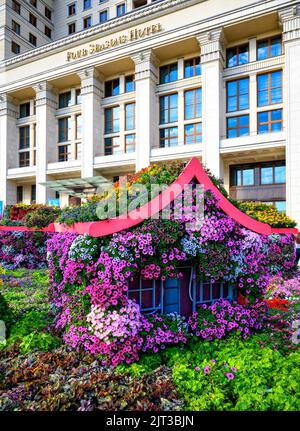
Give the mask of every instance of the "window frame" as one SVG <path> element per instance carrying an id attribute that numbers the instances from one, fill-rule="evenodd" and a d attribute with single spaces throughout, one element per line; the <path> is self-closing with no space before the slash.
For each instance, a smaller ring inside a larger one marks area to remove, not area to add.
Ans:
<path id="1" fill-rule="evenodd" d="M 228 48 L 226 50 L 226 68 L 230 68 L 236 67 L 250 63 L 249 62 L 249 56 L 250 52 L 249 45 L 249 41 L 248 43 L 242 44 Z M 229 66 L 228 63 L 228 51 L 232 50 L 233 52 L 234 48 L 236 50 L 237 64 L 233 66 Z M 247 45 L 248 49 L 248 59 L 247 63 L 241 63 L 239 62 L 240 54 L 240 48 L 246 47 Z"/>
<path id="2" fill-rule="evenodd" d="M 200 56 L 198 57 L 194 57 L 187 59 L 184 60 L 184 79 L 187 79 L 192 78 L 197 76 L 201 76 L 202 72 L 201 65 L 201 61 Z M 193 62 L 193 63 L 190 67 L 192 68 L 193 72 L 192 76 L 186 76 L 186 63 L 188 63 L 189 62 Z M 196 73 L 198 64 L 199 64 L 200 73 L 198 74 Z M 199 61 L 199 63 L 197 63 L 195 62 Z"/>
<path id="3" fill-rule="evenodd" d="M 281 109 L 272 109 L 274 110 L 262 111 L 258 112 L 257 115 L 257 134 L 260 135 L 267 133 L 277 133 L 282 131 L 283 129 L 283 110 Z M 281 119 L 279 120 L 272 120 L 272 113 L 277 111 L 281 111 Z M 262 114 L 268 114 L 268 121 L 266 122 L 259 122 L 259 116 Z M 259 131 L 259 127 L 264 125 L 267 125 L 268 127 L 268 131 L 266 132 L 261 132 Z M 272 125 L 275 124 L 281 124 L 281 129 L 279 130 L 273 131 L 272 129 Z"/>
<path id="4" fill-rule="evenodd" d="M 280 70 L 275 70 L 268 72 L 261 73 L 257 74 L 257 107 L 261 108 L 262 107 L 276 105 L 283 103 L 283 73 L 282 69 L 278 69 Z M 271 87 L 272 74 L 277 72 L 281 72 L 281 87 L 280 85 L 281 92 L 281 101 L 279 102 L 273 103 L 271 102 L 272 94 L 272 90 L 273 90 L 280 87 Z M 267 90 L 259 90 L 259 84 L 258 86 L 259 78 L 260 76 L 264 76 L 265 75 L 269 76 L 268 77 L 268 87 L 267 92 L 268 90 L 268 103 L 264 105 L 260 105 L 259 102 L 259 96 L 260 92 L 263 92 Z"/>
<path id="5" fill-rule="evenodd" d="M 197 145 L 202 143 L 203 141 L 203 133 L 202 122 L 197 122 L 195 123 L 188 123 L 184 125 L 184 145 Z M 186 127 L 190 127 L 193 126 L 193 133 L 191 134 L 187 134 L 186 131 Z M 187 143 L 187 138 L 192 136 L 193 138 L 194 136 L 194 142 L 192 143 Z M 197 125 L 201 125 L 201 132 L 197 132 Z M 201 136 L 201 138 L 200 142 L 197 142 L 197 136 Z"/>
<path id="6" fill-rule="evenodd" d="M 283 41 L 282 34 L 278 34 L 278 35 L 267 37 L 269 38 L 258 39 L 256 45 L 256 60 L 259 61 L 263 61 L 269 58 L 274 58 L 279 56 L 283 54 Z M 268 43 L 268 55 L 266 58 L 260 59 L 258 57 L 259 43 L 265 42 L 267 41 Z M 275 56 L 271 56 L 271 44 L 272 40 L 277 40 L 275 39 L 280 39 L 281 53 Z"/>
<path id="7" fill-rule="evenodd" d="M 203 115 L 202 108 L 202 87 L 195 87 L 197 88 L 186 89 L 184 92 L 184 120 L 186 121 L 190 120 L 201 119 Z M 190 93 L 193 92 L 193 104 L 188 106 L 193 106 L 193 111 L 194 116 L 192 117 L 187 118 L 187 107 L 186 101 L 187 97 L 187 93 Z M 197 105 L 201 105 L 200 106 L 201 115 L 197 117 Z M 201 92 L 200 93 L 200 101 L 201 102 L 197 103 L 197 91 Z"/>
<path id="8" fill-rule="evenodd" d="M 242 77 L 235 79 L 226 81 L 226 113 L 230 114 L 231 113 L 249 110 L 250 102 L 250 80 L 249 76 L 245 76 L 247 77 Z M 235 82 L 236 82 L 237 86 L 236 95 L 234 96 L 229 96 L 228 88 L 229 84 Z M 240 97 L 244 95 L 245 94 L 247 94 L 248 98 L 248 104 L 247 108 L 240 109 Z M 240 82 L 244 80 L 248 80 L 248 93 L 240 93 Z M 237 108 L 236 110 L 229 111 L 228 106 L 229 108 L 229 98 L 232 98 L 235 97 L 237 102 L 236 104 Z"/>
<path id="9" fill-rule="evenodd" d="M 159 70 L 159 85 L 163 85 L 178 81 L 178 62 L 174 62 L 167 64 L 160 67 Z M 176 65 L 176 79 L 172 80 L 170 80 L 171 67 Z M 161 71 L 164 69 L 167 69 L 167 78 L 168 76 L 167 82 L 163 82 L 161 81 L 162 77 Z"/>
<path id="10" fill-rule="evenodd" d="M 178 102 L 178 92 L 173 92 L 171 93 L 170 93 L 159 96 L 159 125 L 164 125 L 177 123 L 178 121 L 178 107 L 179 109 Z M 176 108 L 171 108 L 171 97 L 173 96 L 177 96 L 177 105 L 176 109 L 177 113 L 177 117 L 176 120 L 172 120 L 171 122 L 171 111 L 175 109 Z M 168 102 L 167 105 L 167 109 L 161 109 L 161 100 L 167 98 Z M 168 117 L 167 121 L 162 121 L 162 115 L 161 117 L 162 112 L 166 112 L 168 113 Z"/>
<path id="11" fill-rule="evenodd" d="M 249 136 L 250 134 L 250 115 L 248 114 L 244 114 L 246 115 L 238 115 L 230 116 L 226 118 L 226 139 L 234 139 Z M 240 123 L 240 118 L 242 118 L 243 117 L 248 117 L 248 127 L 246 126 L 241 126 Z M 233 119 L 237 119 L 237 126 L 235 127 L 229 127 L 228 122 Z M 234 137 L 229 137 L 229 131 L 231 130 L 235 130 L 237 131 L 237 135 Z M 248 134 L 241 135 L 240 132 L 241 129 L 245 129 L 248 128 Z"/>

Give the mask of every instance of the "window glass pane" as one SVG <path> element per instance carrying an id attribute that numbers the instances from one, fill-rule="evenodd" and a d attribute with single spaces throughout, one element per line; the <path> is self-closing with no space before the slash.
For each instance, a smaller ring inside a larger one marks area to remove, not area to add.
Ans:
<path id="1" fill-rule="evenodd" d="M 242 172 L 241 170 L 237 170 L 236 175 L 236 184 L 237 186 L 241 186 L 242 184 Z"/>
<path id="2" fill-rule="evenodd" d="M 268 90 L 262 90 L 264 91 L 259 91 L 258 96 L 258 106 L 265 106 L 269 104 L 268 95 Z"/>
<path id="3" fill-rule="evenodd" d="M 278 132 L 282 130 L 282 123 L 280 122 L 275 122 L 277 123 L 272 123 L 271 126 L 271 131 L 274 132 Z"/>
<path id="4" fill-rule="evenodd" d="M 126 122 L 125 126 L 126 130 L 130 130 L 134 129 L 134 109 L 135 107 L 133 103 L 129 104 L 128 103 L 125 107 L 126 113 Z"/>
<path id="5" fill-rule="evenodd" d="M 275 202 L 275 206 L 279 212 L 286 212 L 286 202 L 284 201 L 277 201 L 279 202 Z"/>
<path id="6" fill-rule="evenodd" d="M 268 112 L 262 112 L 258 114 L 258 119 L 259 123 L 263 123 L 268 122 Z"/>
<path id="7" fill-rule="evenodd" d="M 178 78 L 178 72 L 177 63 L 170 66 L 170 82 L 176 81 Z"/>
<path id="8" fill-rule="evenodd" d="M 248 95 L 241 95 L 239 98 L 239 110 L 244 110 L 249 108 L 249 99 Z"/>
<path id="9" fill-rule="evenodd" d="M 278 56 L 282 54 L 282 48 L 281 37 L 279 37 L 271 40 L 270 53 L 271 57 Z"/>
<path id="10" fill-rule="evenodd" d="M 228 118 L 228 127 L 231 128 L 236 128 L 237 126 L 237 117 L 231 117 L 233 118 Z"/>
<path id="11" fill-rule="evenodd" d="M 249 124 L 249 116 L 247 115 L 243 116 L 240 116 L 239 118 L 239 122 L 240 126 L 245 127 L 243 126 L 248 126 Z"/>
<path id="12" fill-rule="evenodd" d="M 129 134 L 131 135 L 126 135 L 125 137 L 126 149 L 126 153 L 130 153 L 135 151 L 135 135 L 133 134 Z"/>
<path id="13" fill-rule="evenodd" d="M 113 132 L 119 132 L 120 130 L 120 114 L 119 107 L 114 107 L 113 110 Z"/>
<path id="14" fill-rule="evenodd" d="M 134 78 L 133 76 L 127 76 L 125 79 L 125 90 L 126 92 L 130 92 L 135 91 Z"/>
<path id="15" fill-rule="evenodd" d="M 160 84 L 163 84 L 168 82 L 168 69 L 165 65 L 165 67 L 161 67 L 160 70 Z"/>
<path id="16" fill-rule="evenodd" d="M 170 122 L 174 122 L 178 121 L 178 95 L 176 94 L 174 94 L 170 96 Z"/>
<path id="17" fill-rule="evenodd" d="M 284 166 L 275 166 L 275 183 L 285 183 L 286 181 L 286 167 Z"/>
<path id="18" fill-rule="evenodd" d="M 112 109 L 110 108 L 105 110 L 105 133 L 111 133 L 112 131 Z"/>
<path id="19" fill-rule="evenodd" d="M 76 118 L 76 139 L 82 139 L 82 117 L 81 115 L 77 115 Z"/>
<path id="20" fill-rule="evenodd" d="M 258 89 L 259 91 L 263 90 L 268 89 L 268 74 L 262 74 L 264 75 L 260 75 L 257 77 L 257 81 Z"/>
<path id="21" fill-rule="evenodd" d="M 268 40 L 262 40 L 264 41 L 259 41 L 258 43 L 257 56 L 257 60 L 263 60 L 268 58 Z"/>
<path id="22" fill-rule="evenodd" d="M 262 167 L 261 170 L 261 184 L 273 184 L 273 167 L 271 166 L 269 167 Z"/>
<path id="23" fill-rule="evenodd" d="M 243 185 L 245 186 L 254 185 L 254 169 L 247 169 L 243 170 Z"/>
<path id="24" fill-rule="evenodd" d="M 249 62 L 249 50 L 248 46 L 243 46 L 245 47 L 239 47 L 239 57 L 238 62 L 239 60 L 239 65 L 246 64 Z"/>
<path id="25" fill-rule="evenodd" d="M 233 67 L 237 65 L 237 53 L 236 48 L 232 48 L 227 50 L 227 67 Z"/>
<path id="26" fill-rule="evenodd" d="M 249 134 L 249 127 L 243 127 L 239 129 L 239 135 L 240 137 L 244 136 L 248 136 Z"/>
<path id="27" fill-rule="evenodd" d="M 282 101 L 282 95 L 281 86 L 280 88 L 276 88 L 271 90 L 271 104 L 281 103 Z"/>
<path id="28" fill-rule="evenodd" d="M 237 93 L 237 81 L 231 81 L 227 83 L 227 88 L 228 96 L 235 96 Z"/>

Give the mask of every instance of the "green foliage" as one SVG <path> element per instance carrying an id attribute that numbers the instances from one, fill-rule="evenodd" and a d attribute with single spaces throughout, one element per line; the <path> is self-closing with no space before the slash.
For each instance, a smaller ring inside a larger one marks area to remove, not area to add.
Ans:
<path id="1" fill-rule="evenodd" d="M 162 365 L 162 358 L 159 354 L 153 355 L 155 354 L 145 354 L 140 360 L 139 362 L 133 363 L 129 365 L 122 363 L 116 367 L 116 374 L 125 373 L 129 373 L 133 377 L 140 377 L 154 370 Z"/>
<path id="2" fill-rule="evenodd" d="M 9 344 L 19 341 L 22 341 L 24 337 L 32 333 L 37 333 L 35 332 L 41 331 L 45 329 L 49 323 L 48 316 L 46 312 L 33 311 L 29 311 L 14 324 L 11 326 L 10 336 L 8 340 Z"/>
<path id="3" fill-rule="evenodd" d="M 31 333 L 23 337 L 19 347 L 22 353 L 25 354 L 33 351 L 46 352 L 56 348 L 60 345 L 60 340 L 56 337 L 55 337 L 48 333 L 42 332 L 31 332 Z"/>
<path id="4" fill-rule="evenodd" d="M 55 221 L 61 212 L 62 211 L 58 208 L 54 207 L 50 207 L 44 206 L 32 212 L 27 213 L 27 214 L 24 219 L 24 223 L 27 228 L 34 228 L 41 229 L 47 226 Z"/>

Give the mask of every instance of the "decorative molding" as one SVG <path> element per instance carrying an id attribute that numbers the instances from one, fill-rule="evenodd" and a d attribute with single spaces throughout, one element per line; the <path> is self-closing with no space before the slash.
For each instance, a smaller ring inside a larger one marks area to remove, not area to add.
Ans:
<path id="1" fill-rule="evenodd" d="M 269 69 L 276 67 L 284 67 L 285 61 L 284 62 L 285 56 L 283 55 L 275 57 L 259 61 L 251 62 L 247 64 L 231 68 L 226 68 L 223 73 L 223 77 L 226 78 L 237 76 L 244 74 L 248 74 L 252 72 L 258 72 L 262 70 Z"/>
<path id="2" fill-rule="evenodd" d="M 16 104 L 16 100 L 7 94 L 5 92 L 4 94 L 0 94 L 0 116 L 7 116 L 16 119 L 18 118 L 18 110 Z"/>
<path id="3" fill-rule="evenodd" d="M 156 84 L 158 79 L 158 66 L 159 62 L 152 49 L 148 49 L 140 52 L 137 54 L 131 56 L 131 58 L 135 64 L 135 81 L 148 78 L 153 80 Z"/>
<path id="4" fill-rule="evenodd" d="M 223 26 L 210 31 L 201 33 L 196 36 L 200 46 L 201 52 L 201 63 L 205 63 L 218 60 L 225 66 L 225 48 L 226 40 L 224 35 Z"/>
<path id="5" fill-rule="evenodd" d="M 55 92 L 54 87 L 50 85 L 47 81 L 43 81 L 43 82 L 36 83 L 38 84 L 32 86 L 36 93 L 36 108 L 47 105 L 49 107 L 56 110 L 58 107 L 57 98 Z"/>

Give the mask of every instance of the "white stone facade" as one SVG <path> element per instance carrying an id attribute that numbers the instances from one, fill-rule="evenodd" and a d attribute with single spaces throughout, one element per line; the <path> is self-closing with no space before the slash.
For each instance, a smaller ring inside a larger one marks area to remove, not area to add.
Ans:
<path id="1" fill-rule="evenodd" d="M 233 193 L 256 194 L 260 201 L 286 203 L 286 212 L 300 223 L 300 196 L 297 187 L 300 182 L 300 128 L 300 1 L 274 0 L 232 0 L 225 2 L 214 0 L 167 0 L 147 2 L 126 2 L 126 13 L 118 18 L 114 15 L 118 1 L 91 1 L 91 7 L 83 11 L 83 1 L 37 1 L 40 11 L 47 5 L 52 11 L 53 42 L 45 44 L 43 39 L 36 49 L 24 48 L 19 55 L 12 57 L 7 51 L 6 30 L 0 29 L 1 60 L 0 65 L 0 199 L 4 204 L 15 203 L 17 199 L 28 203 L 33 200 L 44 204 L 56 194 L 41 184 L 47 181 L 90 177 L 100 175 L 110 178 L 138 170 L 152 163 L 159 163 L 169 160 L 187 160 L 196 156 L 216 175 L 224 179 L 225 186 Z M 236 50 L 238 58 L 246 46 L 248 60 L 229 68 L 229 49 Z M 83 31 L 80 26 L 87 13 L 93 16 L 92 27 Z M 237 85 L 236 109 L 229 109 L 230 97 L 234 98 L 230 85 Z M 106 8 L 110 11 L 108 21 L 99 25 L 99 13 Z M 200 58 L 201 73 L 186 75 L 187 61 L 192 61 L 191 71 L 196 71 Z M 234 183 L 232 179 L 252 175 L 253 183 Z M 68 25 L 72 18 L 76 20 L 76 33 L 68 36 Z M 276 183 L 276 175 L 282 178 L 282 165 L 286 164 L 286 180 Z M 280 53 L 271 42 L 280 36 L 282 40 Z M 69 17 L 67 6 L 76 2 L 76 13 Z M 9 11 L 8 1 L 0 2 L 0 13 Z M 266 57 L 259 58 L 258 48 L 266 44 Z M 61 193 L 60 204 L 68 204 L 68 198 Z M 161 81 L 163 72 L 169 78 Z M 232 138 L 232 127 L 237 136 Z M 274 181 L 268 182 L 272 174 Z M 242 85 L 246 88 L 244 97 Z"/>

